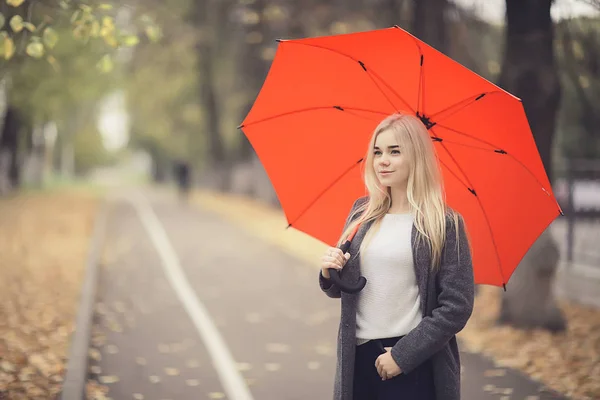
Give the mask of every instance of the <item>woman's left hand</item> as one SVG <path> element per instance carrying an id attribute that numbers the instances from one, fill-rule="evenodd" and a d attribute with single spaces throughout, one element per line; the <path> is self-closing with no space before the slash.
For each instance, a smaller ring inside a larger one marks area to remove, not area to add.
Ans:
<path id="1" fill-rule="evenodd" d="M 391 355 L 391 347 L 385 347 L 386 353 L 380 355 L 376 360 L 375 365 L 379 374 L 383 380 L 390 379 L 402 373 L 401 369 L 394 360 Z"/>

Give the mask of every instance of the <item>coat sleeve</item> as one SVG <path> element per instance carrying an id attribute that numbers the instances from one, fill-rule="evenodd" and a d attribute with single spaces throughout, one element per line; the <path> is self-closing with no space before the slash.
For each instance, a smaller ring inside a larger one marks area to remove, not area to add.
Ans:
<path id="1" fill-rule="evenodd" d="M 319 284 L 321 289 L 328 297 L 335 298 L 341 298 L 341 292 L 338 286 L 334 284 L 328 279 L 323 277 L 319 269 Z M 362 197 L 355 201 L 349 213 L 344 226 L 342 232 L 345 231 L 348 226 L 354 219 L 353 214 L 357 208 L 367 201 L 367 197 Z M 358 216 L 354 216 L 355 218 Z"/>
<path id="2" fill-rule="evenodd" d="M 442 260 L 438 274 L 438 307 L 433 310 L 431 316 L 427 316 L 410 332 L 396 343 L 391 350 L 393 358 L 404 373 L 408 373 L 435 354 L 455 335 L 463 329 L 472 313 L 474 301 L 474 280 L 471 255 L 468 241 L 463 222 L 459 215 L 459 225 L 455 228 L 453 219 L 447 224 L 446 239 Z M 458 229 L 458 244 L 457 242 L 456 229 Z"/>

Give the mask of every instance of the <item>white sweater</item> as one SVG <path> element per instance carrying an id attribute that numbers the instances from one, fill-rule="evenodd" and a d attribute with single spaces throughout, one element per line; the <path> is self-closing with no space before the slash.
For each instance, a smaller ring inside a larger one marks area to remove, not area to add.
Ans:
<path id="1" fill-rule="evenodd" d="M 371 339 L 387 338 L 405 335 L 411 330 L 418 325 L 421 320 L 420 299 L 414 268 L 411 245 L 411 236 L 413 224 L 413 216 L 410 212 L 403 214 L 386 214 L 381 222 L 379 231 L 374 235 L 361 257 L 361 275 L 367 279 L 367 284 L 359 294 L 357 314 L 357 344 L 362 344 Z"/>

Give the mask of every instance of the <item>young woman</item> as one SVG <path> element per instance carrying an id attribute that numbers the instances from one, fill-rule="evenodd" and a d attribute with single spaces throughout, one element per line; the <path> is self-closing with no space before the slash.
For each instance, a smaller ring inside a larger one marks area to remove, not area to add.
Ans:
<path id="1" fill-rule="evenodd" d="M 419 119 L 409 114 L 397 113 L 386 118 L 376 128 L 370 141 L 364 165 L 364 179 L 368 195 L 354 202 L 339 243 L 343 243 L 356 226 L 360 226 L 346 255 L 337 247 L 329 248 L 323 257 L 319 279 L 321 289 L 331 298 L 341 298 L 341 316 L 338 337 L 337 365 L 334 393 L 334 400 L 460 400 L 460 364 L 456 335 L 464 326 L 471 315 L 474 298 L 474 283 L 470 248 L 461 216 L 446 205 L 441 174 L 433 143 L 426 128 Z M 330 269 L 338 270 L 343 281 L 356 282 L 361 275 L 367 279 L 367 285 L 357 294 L 343 293 L 330 279 Z"/>

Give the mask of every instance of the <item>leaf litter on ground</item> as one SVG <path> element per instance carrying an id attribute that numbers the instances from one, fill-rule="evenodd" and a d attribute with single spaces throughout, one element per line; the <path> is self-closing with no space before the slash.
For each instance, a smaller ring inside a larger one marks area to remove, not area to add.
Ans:
<path id="1" fill-rule="evenodd" d="M 64 377 L 71 335 L 73 331 L 82 282 L 85 272 L 86 258 L 98 203 L 98 198 L 86 192 L 65 191 L 25 193 L 0 199 L 0 281 L 4 283 L 0 296 L 0 394 L 9 399 L 53 399 L 60 391 Z M 96 392 L 102 393 L 100 386 Z"/>

